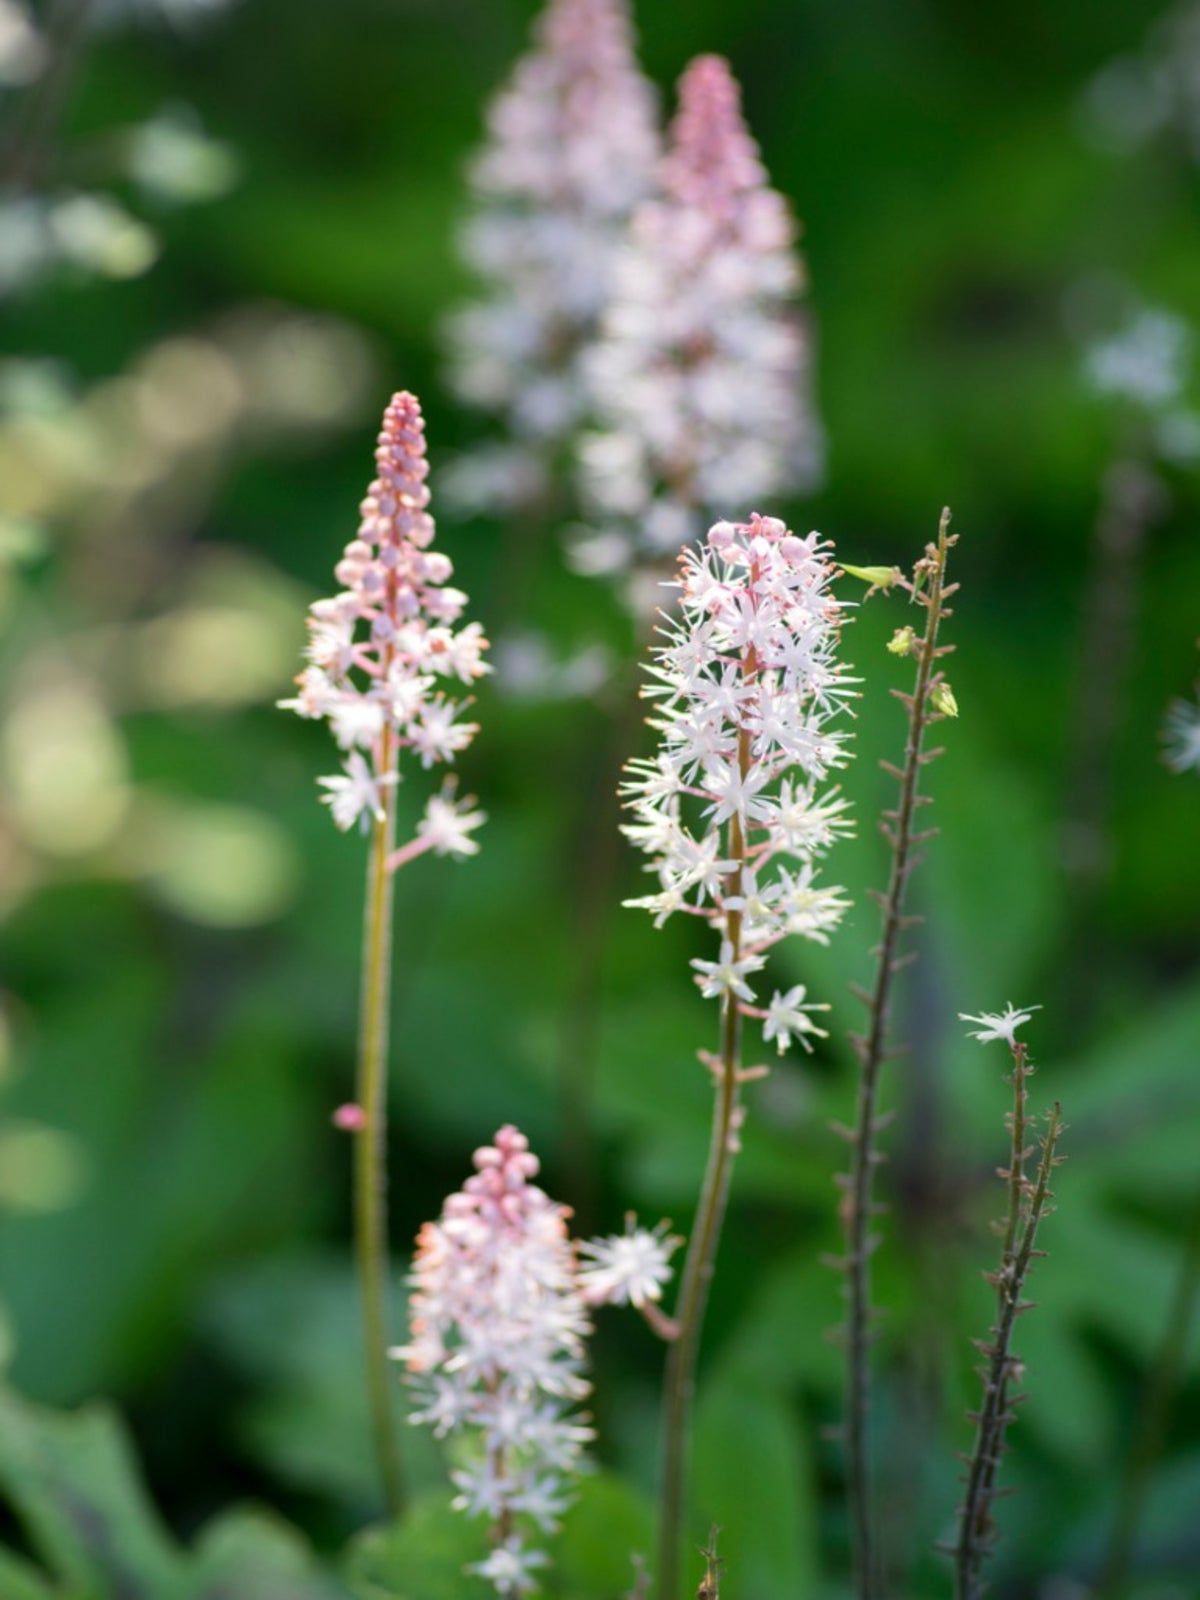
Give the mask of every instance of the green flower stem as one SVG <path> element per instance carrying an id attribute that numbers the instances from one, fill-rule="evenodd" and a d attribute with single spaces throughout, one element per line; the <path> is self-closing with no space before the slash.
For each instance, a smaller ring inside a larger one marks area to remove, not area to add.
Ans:
<path id="1" fill-rule="evenodd" d="M 404 1495 L 396 1428 L 391 1403 L 392 1382 L 388 1354 L 387 1280 L 389 1271 L 386 1210 L 387 1065 L 391 995 L 392 879 L 386 864 L 394 841 L 394 784 L 381 787 L 381 815 L 374 823 L 367 871 L 357 1091 L 364 1122 L 356 1135 L 354 1186 L 356 1256 L 363 1316 L 365 1366 L 371 1421 L 386 1504 L 393 1517 L 402 1510 Z M 391 730 L 384 731 L 380 767 L 385 773 L 392 770 Z"/>

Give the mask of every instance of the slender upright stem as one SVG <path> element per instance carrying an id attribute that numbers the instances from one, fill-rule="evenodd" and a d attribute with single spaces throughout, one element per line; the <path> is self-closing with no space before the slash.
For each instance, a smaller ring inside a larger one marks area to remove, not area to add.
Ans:
<path id="1" fill-rule="evenodd" d="M 610 932 L 614 884 L 620 868 L 619 810 L 616 793 L 623 761 L 636 749 L 643 703 L 623 671 L 616 682 L 617 703 L 611 744 L 602 751 L 602 770 L 581 775 L 581 849 L 572 871 L 573 923 L 567 998 L 562 1014 L 557 1073 L 562 1119 L 563 1161 L 571 1183 L 570 1198 L 578 1232 L 587 1234 L 596 1213 L 595 1096 L 605 950 Z"/>
<path id="2" fill-rule="evenodd" d="M 67 98 L 93 0 L 62 0 L 50 13 L 45 35 L 49 58 L 26 95 L 18 101 L 0 149 L 0 185 L 26 191 L 37 182 Z"/>
<path id="3" fill-rule="evenodd" d="M 1126 1591 L 1135 1538 L 1155 1464 L 1163 1449 L 1172 1404 L 1182 1378 L 1191 1324 L 1200 1296 L 1200 1195 L 1193 1204 L 1188 1234 L 1164 1334 L 1143 1397 L 1136 1436 L 1128 1458 L 1110 1542 L 1097 1593 L 1101 1600 L 1121 1600 Z"/>
<path id="4" fill-rule="evenodd" d="M 998 1297 L 1003 1303 L 1006 1282 L 1011 1273 L 1024 1194 L 1026 1133 L 1029 1065 L 1027 1045 L 1015 1040 L 1012 1046 L 1014 1103 L 1010 1123 L 1011 1149 L 1009 1167 L 1002 1173 L 1008 1184 L 1008 1205 L 1003 1242 Z"/>
<path id="5" fill-rule="evenodd" d="M 869 1453 L 871 1280 L 870 1259 L 875 1245 L 871 1225 L 875 1169 L 882 1159 L 874 1146 L 879 1124 L 877 1108 L 880 1074 L 887 1048 L 887 1027 L 893 979 L 901 964 L 897 942 L 906 923 L 903 909 L 908 878 L 915 861 L 912 850 L 921 840 L 913 825 L 923 798 L 918 793 L 920 768 L 933 756 L 923 753 L 924 732 L 934 716 L 928 700 L 935 683 L 938 629 L 946 612 L 945 564 L 950 543 L 948 510 L 942 513 L 937 543 L 927 548 L 924 588 L 913 590 L 926 607 L 926 627 L 917 652 L 916 681 L 912 696 L 900 696 L 908 709 L 908 731 L 903 769 L 884 767 L 900 780 L 899 806 L 886 817 L 882 828 L 892 850 L 888 888 L 881 901 L 882 927 L 873 986 L 866 998 L 869 1014 L 868 1035 L 854 1037 L 860 1064 L 856 1119 L 850 1138 L 851 1161 L 843 1207 L 847 1239 L 846 1421 L 847 1485 L 859 1600 L 875 1600 L 880 1593 L 873 1523 Z"/>
<path id="6" fill-rule="evenodd" d="M 1095 978 L 1098 949 L 1096 905 L 1110 872 L 1112 790 L 1118 739 L 1126 709 L 1129 674 L 1136 640 L 1139 582 L 1147 540 L 1163 500 L 1162 486 L 1147 464 L 1144 442 L 1132 437 L 1125 452 L 1115 460 L 1104 477 L 1083 602 L 1073 712 L 1069 720 L 1062 860 L 1072 880 L 1067 902 L 1071 912 L 1072 998 L 1075 1015 L 1091 1013 L 1098 989 Z"/>
<path id="7" fill-rule="evenodd" d="M 365 910 L 357 1094 L 364 1121 L 356 1137 L 354 1186 L 356 1253 L 363 1317 L 366 1380 L 373 1433 L 388 1511 L 395 1516 L 403 1506 L 403 1489 L 391 1394 L 387 1301 L 388 1256 L 386 1202 L 387 1065 L 391 993 L 392 879 L 386 864 L 394 839 L 394 784 L 381 786 L 382 816 L 374 822 L 368 864 Z M 390 774 L 393 762 L 391 728 L 384 730 L 379 770 Z"/>
<path id="8" fill-rule="evenodd" d="M 736 996 L 727 990 L 722 1005 L 719 1058 L 711 1064 L 717 1084 L 710 1147 L 696 1219 L 685 1260 L 676 1315 L 677 1334 L 668 1351 L 664 1383 L 663 1457 L 657 1581 L 657 1600 L 680 1600 L 682 1550 L 687 1484 L 687 1460 L 697 1359 L 706 1307 L 727 1200 L 735 1146 L 741 1079 L 741 1015 Z M 735 812 L 728 825 L 727 858 L 735 864 L 730 875 L 731 894 L 738 893 L 747 846 L 740 819 Z M 725 917 L 725 933 L 735 963 L 742 957 L 742 916 L 740 910 L 728 910 Z M 750 735 L 744 728 L 739 736 L 739 764 L 744 779 L 751 761 Z M 751 680 L 757 671 L 753 650 L 748 651 L 742 671 Z"/>
<path id="9" fill-rule="evenodd" d="M 955 1558 L 955 1600 L 978 1600 L 982 1593 L 982 1565 L 992 1538 L 991 1509 L 995 1494 L 995 1481 L 1007 1426 L 1012 1416 L 1012 1383 L 1017 1364 L 1012 1352 L 1012 1336 L 1016 1317 L 1031 1304 L 1020 1297 L 1034 1257 L 1037 1231 L 1051 1197 L 1050 1176 L 1057 1162 L 1055 1151 L 1062 1128 L 1061 1109 L 1057 1103 L 1050 1114 L 1035 1185 L 1028 1201 L 1020 1242 L 1006 1272 L 996 1274 L 1000 1308 L 991 1344 L 985 1347 L 984 1386 L 983 1400 L 977 1417 L 975 1442 L 969 1462 Z M 1017 1145 L 1013 1138 L 1014 1165 L 1018 1164 Z M 1023 1063 L 1017 1077 L 1023 1076 Z"/>
<path id="10" fill-rule="evenodd" d="M 994 1278 L 997 1295 L 996 1328 L 1001 1328 L 1008 1300 L 1013 1293 L 1018 1253 L 1018 1233 L 1029 1188 L 1025 1170 L 1028 1120 L 1028 1079 L 1032 1070 L 1028 1065 L 1028 1046 L 1014 1038 L 1012 1045 L 1013 1070 L 1011 1079 L 1013 1087 L 1013 1108 L 1009 1116 L 1010 1156 L 1008 1168 L 1000 1171 L 1008 1187 L 1008 1205 L 1004 1228 L 1000 1267 Z M 990 1504 L 1001 1454 L 998 1441 L 996 1449 L 986 1454 L 979 1494 Z M 1007 1394 L 1000 1409 L 1001 1417 L 1008 1412 Z M 1008 1373 L 1006 1368 L 999 1380 L 1007 1387 Z"/>

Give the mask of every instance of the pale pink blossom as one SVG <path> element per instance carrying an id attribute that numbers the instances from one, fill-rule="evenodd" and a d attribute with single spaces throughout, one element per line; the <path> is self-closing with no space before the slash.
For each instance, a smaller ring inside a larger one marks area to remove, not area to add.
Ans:
<path id="1" fill-rule="evenodd" d="M 501 419 L 508 438 L 463 458 L 454 471 L 453 490 L 462 502 L 489 509 L 535 504 L 545 496 L 554 456 L 579 428 L 588 402 L 581 362 L 611 295 L 614 267 L 633 207 L 651 192 L 659 149 L 655 93 L 636 65 L 628 0 L 549 0 L 535 26 L 533 43 L 488 109 L 488 142 L 470 170 L 475 211 L 463 235 L 463 253 L 481 284 L 481 297 L 458 313 L 449 327 L 454 381 L 462 398 Z"/>
<path id="2" fill-rule="evenodd" d="M 417 1405 L 411 1421 L 431 1426 L 437 1435 L 462 1434 L 466 1446 L 453 1473 L 457 1508 L 509 1530 L 509 1536 L 478 1570 L 503 1595 L 523 1593 L 531 1570 L 543 1560 L 525 1547 L 533 1530 L 552 1531 L 568 1502 L 592 1429 L 573 1409 L 591 1389 L 583 1369 L 590 1324 L 567 1227 L 568 1209 L 552 1201 L 534 1182 L 539 1164 L 519 1130 L 507 1125 L 474 1156 L 475 1173 L 445 1202 L 441 1218 L 421 1229 L 411 1282 L 409 1343 L 394 1354 L 406 1364 Z"/>
<path id="3" fill-rule="evenodd" d="M 464 717 L 471 700 L 450 696 L 438 684 L 443 680 L 469 685 L 490 670 L 482 660 L 488 642 L 477 621 L 455 629 L 468 597 L 448 584 L 454 570 L 448 556 L 432 548 L 435 526 L 429 513 L 423 417 L 415 396 L 399 392 L 386 409 L 376 451 L 377 474 L 362 503 L 359 533 L 346 547 L 335 573 L 344 589 L 310 607 L 307 665 L 297 678 L 297 695 L 279 704 L 306 718 L 326 720 L 345 755 L 341 772 L 318 780 L 338 828 L 383 821 L 404 750 L 411 750 L 424 768 L 450 761 L 470 743 L 479 726 Z M 420 847 L 463 856 L 478 847 L 465 837 L 484 817 L 460 818 L 452 846 L 447 812 L 435 808 L 420 825 Z M 390 859 L 393 869 L 416 851 L 402 846 Z"/>
<path id="4" fill-rule="evenodd" d="M 618 262 L 614 294 L 587 366 L 600 425 L 582 443 L 582 480 L 605 554 L 603 564 L 589 539 L 580 550 L 590 571 L 676 550 L 732 508 L 811 488 L 821 473 L 823 446 L 811 394 L 809 334 L 796 309 L 804 278 L 795 247 L 796 227 L 785 199 L 769 186 L 759 153 L 742 115 L 739 86 L 723 58 L 703 55 L 689 66 L 679 85 L 679 105 L 659 172 L 657 193 L 635 211 L 628 246 Z"/>
<path id="5" fill-rule="evenodd" d="M 417 835 L 435 854 L 462 857 L 478 854 L 480 846 L 472 835 L 487 819 L 482 811 L 470 809 L 471 801 L 456 800 L 451 792 L 443 792 L 428 799 L 424 816 L 418 824 Z"/>

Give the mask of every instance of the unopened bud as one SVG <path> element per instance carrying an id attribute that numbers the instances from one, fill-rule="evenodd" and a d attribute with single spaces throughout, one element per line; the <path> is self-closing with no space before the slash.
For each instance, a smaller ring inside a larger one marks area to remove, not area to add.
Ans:
<path id="1" fill-rule="evenodd" d="M 943 715 L 950 717 L 957 717 L 959 713 L 956 698 L 949 684 L 942 680 L 933 688 L 930 698 L 933 708 Z"/>
<path id="2" fill-rule="evenodd" d="M 890 653 L 902 657 L 910 654 L 917 642 L 917 635 L 912 627 L 907 625 L 896 630 L 886 647 Z"/>
<path id="3" fill-rule="evenodd" d="M 872 566 L 862 567 L 841 563 L 842 569 L 845 573 L 866 583 L 873 589 L 889 590 L 901 576 L 897 567 Z"/>

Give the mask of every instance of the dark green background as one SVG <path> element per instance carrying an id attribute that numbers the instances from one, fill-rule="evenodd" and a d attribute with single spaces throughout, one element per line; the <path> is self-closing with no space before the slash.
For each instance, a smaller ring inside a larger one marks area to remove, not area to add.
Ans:
<path id="1" fill-rule="evenodd" d="M 943 1593 L 948 1579 L 928 1547 L 948 1530 L 972 1384 L 970 1337 L 986 1326 L 987 1216 L 1000 1207 L 1004 1051 L 968 1043 L 954 1013 L 1036 1002 L 1034 1104 L 1061 1096 L 1071 1129 L 1033 1315 L 1020 1328 L 1031 1396 L 1014 1431 L 998 1590 L 1033 1596 L 1052 1575 L 1093 1571 L 1200 1176 L 1200 866 L 1195 777 L 1168 775 L 1156 751 L 1163 706 L 1194 677 L 1200 571 L 1196 477 L 1172 469 L 1133 598 L 1136 632 L 1115 757 L 1111 871 L 1081 929 L 1059 853 L 1077 650 L 1093 523 L 1121 420 L 1085 391 L 1065 312 L 1075 286 L 1116 278 L 1194 320 L 1200 313 L 1197 171 L 1170 131 L 1134 156 L 1102 153 L 1080 137 L 1079 96 L 1105 61 L 1141 47 L 1155 8 L 1103 0 L 1008 4 L 642 0 L 644 64 L 665 91 L 692 53 L 730 56 L 773 177 L 803 217 L 831 468 L 824 493 L 789 516 L 832 536 L 847 561 L 911 562 L 948 501 L 960 532 L 953 682 L 962 713 L 930 778 L 943 831 L 917 884 L 921 961 L 903 986 L 897 1016 L 914 1054 L 889 1072 L 892 1213 L 880 1259 L 880 1462 L 894 1552 L 919 1564 L 913 1594 Z M 81 1174 L 69 1203 L 49 1215 L 13 1208 L 0 1223 L 1 1287 L 16 1329 L 13 1384 L 58 1405 L 103 1392 L 126 1408 L 160 1504 L 180 1531 L 246 1492 L 272 1500 L 329 1550 L 374 1511 L 348 1264 L 348 1147 L 328 1118 L 351 1084 L 363 846 L 331 828 L 311 784 L 331 764 L 325 734 L 261 705 L 219 711 L 131 708 L 104 686 L 137 786 L 251 809 L 278 823 L 294 869 L 277 913 L 241 930 L 197 924 L 103 863 L 54 863 L 13 901 L 3 949 L 14 1044 L 0 1111 L 71 1135 Z M 36 643 L 91 661 L 80 640 L 170 610 L 199 549 L 251 553 L 276 602 L 294 600 L 297 654 L 306 597 L 325 591 L 369 472 L 375 416 L 393 387 L 423 396 L 436 460 L 481 432 L 443 387 L 434 327 L 467 286 L 452 245 L 484 99 L 522 47 L 531 7 L 503 0 L 245 0 L 203 27 L 108 32 L 81 57 L 53 171 L 70 180 L 101 133 L 182 98 L 238 153 L 242 181 L 221 201 L 157 215 L 163 260 L 139 282 L 106 286 L 53 278 L 5 309 L 7 349 L 62 358 L 83 386 L 116 375 L 156 340 L 208 330 L 227 309 L 265 300 L 342 316 L 366 332 L 375 365 L 357 407 L 334 432 L 224 447 L 200 494 L 168 484 L 130 554 L 116 525 L 79 557 L 86 507 L 57 518 L 7 603 L 6 704 Z M 826 1122 L 851 1106 L 847 982 L 865 977 L 883 859 L 871 822 L 887 787 L 874 762 L 899 756 L 903 717 L 886 690 L 907 676 L 881 643 L 906 617 L 898 600 L 873 602 L 848 635 L 865 687 L 849 789 L 864 825 L 829 867 L 857 904 L 832 949 L 788 953 L 796 974 L 833 1003 L 833 1037 L 813 1062 L 787 1063 L 755 1098 L 711 1314 L 701 1401 L 700 1515 L 724 1525 L 729 1594 L 749 1600 L 846 1592 L 838 1453 L 820 1434 L 837 1412 L 837 1281 L 817 1260 L 835 1245 L 833 1171 L 843 1155 Z M 465 780 L 492 814 L 477 862 L 421 862 L 398 881 L 391 1208 L 397 1257 L 500 1120 L 518 1120 L 544 1156 L 550 1192 L 572 1199 L 555 1092 L 581 863 L 613 820 L 601 788 L 612 722 L 595 704 L 514 705 L 485 684 Z M 706 1086 L 694 1058 L 715 1024 L 687 977 L 703 934 L 614 909 L 602 972 L 594 1221 L 615 1230 L 627 1206 L 686 1228 L 705 1147 Z M 595 1342 L 602 1457 L 643 1487 L 650 1478 L 658 1357 L 641 1324 L 609 1312 Z M 1155 1597 L 1195 1592 L 1200 1440 L 1195 1340 L 1146 1529 Z M 606 590 L 566 574 L 551 540 L 517 606 L 560 643 L 629 640 Z M 441 537 L 483 621 L 504 582 L 501 528 L 440 514 Z M 441 1482 L 433 1449 L 418 1441 L 419 1475 Z M 639 881 L 627 853 L 612 901 Z"/>

